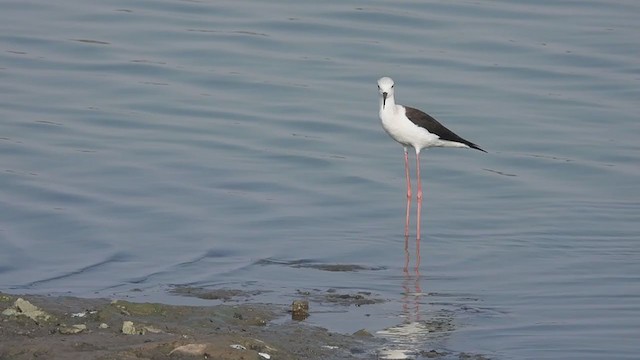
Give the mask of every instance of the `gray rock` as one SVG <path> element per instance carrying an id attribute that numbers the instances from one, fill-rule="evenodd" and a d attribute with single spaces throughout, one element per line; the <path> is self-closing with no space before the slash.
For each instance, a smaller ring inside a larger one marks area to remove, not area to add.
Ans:
<path id="1" fill-rule="evenodd" d="M 18 298 L 14 303 L 13 307 L 4 310 L 2 314 L 6 316 L 17 316 L 22 315 L 26 316 L 30 318 L 36 322 L 47 321 L 53 317 L 51 315 L 43 311 L 36 306 L 32 304 L 28 301 L 21 298 Z"/>

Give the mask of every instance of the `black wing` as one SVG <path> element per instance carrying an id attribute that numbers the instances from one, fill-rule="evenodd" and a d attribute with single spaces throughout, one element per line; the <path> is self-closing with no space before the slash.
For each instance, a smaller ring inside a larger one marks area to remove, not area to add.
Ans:
<path id="1" fill-rule="evenodd" d="M 407 118 L 417 125 L 438 136 L 442 140 L 462 143 L 472 148 L 485 152 L 487 152 L 477 145 L 469 141 L 462 138 L 444 126 L 431 116 L 421 110 L 406 106 L 405 107 L 405 114 Z"/>

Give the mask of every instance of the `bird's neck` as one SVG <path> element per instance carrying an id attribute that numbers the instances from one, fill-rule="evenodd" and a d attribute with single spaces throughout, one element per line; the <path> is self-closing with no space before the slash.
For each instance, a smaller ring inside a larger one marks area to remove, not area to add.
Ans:
<path id="1" fill-rule="evenodd" d="M 395 100 L 393 96 L 388 96 L 390 97 L 387 97 L 383 105 L 383 99 L 384 98 L 380 97 L 380 103 L 379 101 L 380 107 L 380 113 L 383 114 L 393 114 L 395 111 L 396 107 Z"/>

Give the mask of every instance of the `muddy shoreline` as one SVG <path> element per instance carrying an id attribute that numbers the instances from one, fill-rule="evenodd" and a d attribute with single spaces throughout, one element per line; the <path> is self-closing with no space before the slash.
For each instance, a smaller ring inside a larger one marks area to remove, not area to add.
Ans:
<path id="1" fill-rule="evenodd" d="M 375 347 L 382 342 L 363 330 L 351 335 L 332 333 L 324 329 L 307 325 L 303 322 L 290 320 L 273 321 L 291 316 L 290 310 L 283 306 L 253 303 L 249 304 L 202 306 L 179 306 L 149 303 L 136 303 L 119 300 L 40 296 L 36 295 L 17 295 L 0 293 L 0 359 L 204 359 L 365 359 L 376 358 Z"/>

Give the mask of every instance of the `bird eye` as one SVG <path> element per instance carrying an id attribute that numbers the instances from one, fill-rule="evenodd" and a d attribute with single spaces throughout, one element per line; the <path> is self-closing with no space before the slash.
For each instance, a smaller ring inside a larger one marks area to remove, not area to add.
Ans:
<path id="1" fill-rule="evenodd" d="M 380 86 L 378 84 L 378 89 L 380 89 Z"/>
<path id="2" fill-rule="evenodd" d="M 394 88 L 394 85 L 392 85 L 391 88 Z"/>

